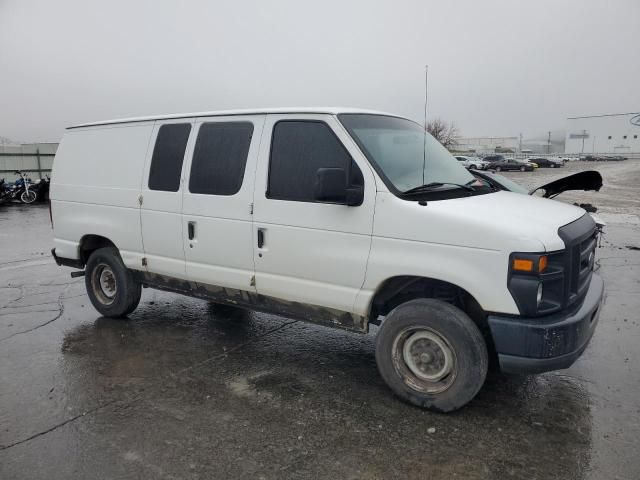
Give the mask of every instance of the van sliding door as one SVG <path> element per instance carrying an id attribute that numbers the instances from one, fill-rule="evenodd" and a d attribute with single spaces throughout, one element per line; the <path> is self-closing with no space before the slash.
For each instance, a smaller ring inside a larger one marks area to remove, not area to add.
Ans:
<path id="1" fill-rule="evenodd" d="M 232 299 L 234 294 L 242 295 L 241 290 L 255 293 L 252 230 L 253 191 L 256 163 L 265 115 L 248 115 L 244 116 L 197 118 L 194 127 L 195 140 L 188 173 L 183 186 L 183 233 L 187 278 L 214 296 L 219 293 L 222 299 Z M 235 290 L 222 292 L 218 287 Z"/>
<path id="2" fill-rule="evenodd" d="M 160 121 L 155 124 L 145 168 L 141 190 L 141 217 L 142 237 L 147 271 L 175 278 L 186 279 L 182 224 L 182 199 L 184 160 L 190 149 L 190 137 L 193 127 L 191 119 Z"/>

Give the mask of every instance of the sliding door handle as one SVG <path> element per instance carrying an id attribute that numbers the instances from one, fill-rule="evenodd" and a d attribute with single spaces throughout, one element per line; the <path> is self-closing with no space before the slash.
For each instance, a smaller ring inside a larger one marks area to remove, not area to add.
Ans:
<path id="1" fill-rule="evenodd" d="M 264 229 L 259 228 L 257 231 L 257 245 L 259 249 L 263 248 L 264 244 L 264 239 L 265 235 L 264 233 Z"/>
<path id="2" fill-rule="evenodd" d="M 193 240 L 195 237 L 195 228 L 196 222 L 192 221 L 189 221 L 188 224 L 188 236 L 189 240 Z"/>

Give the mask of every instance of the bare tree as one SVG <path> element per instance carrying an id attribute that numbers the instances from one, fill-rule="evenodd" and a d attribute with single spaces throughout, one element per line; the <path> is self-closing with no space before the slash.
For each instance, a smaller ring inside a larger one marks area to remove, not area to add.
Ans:
<path id="1" fill-rule="evenodd" d="M 428 122 L 426 128 L 428 132 L 446 148 L 449 149 L 453 148 L 458 143 L 459 135 L 459 130 L 453 121 L 449 123 L 439 118 L 437 118 Z"/>

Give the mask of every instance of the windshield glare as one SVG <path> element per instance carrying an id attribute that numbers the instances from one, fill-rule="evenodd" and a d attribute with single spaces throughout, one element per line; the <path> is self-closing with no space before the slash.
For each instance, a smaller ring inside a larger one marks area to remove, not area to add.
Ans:
<path id="1" fill-rule="evenodd" d="M 381 115 L 363 114 L 343 114 L 338 117 L 367 157 L 382 175 L 386 182 L 391 183 L 396 190 L 404 192 L 428 183 L 444 183 L 443 188 L 452 188 L 448 183 L 465 185 L 476 179 L 439 142 L 416 123 L 406 119 Z"/>

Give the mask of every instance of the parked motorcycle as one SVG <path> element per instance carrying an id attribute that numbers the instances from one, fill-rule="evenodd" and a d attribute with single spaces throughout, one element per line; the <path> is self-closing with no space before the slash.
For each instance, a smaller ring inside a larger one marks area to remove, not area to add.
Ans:
<path id="1" fill-rule="evenodd" d="M 45 177 L 39 180 L 29 188 L 35 189 L 37 194 L 37 200 L 41 202 L 49 201 L 49 196 L 50 178 L 48 174 Z"/>
<path id="2" fill-rule="evenodd" d="M 0 205 L 1 205 L 7 201 L 8 201 L 8 196 L 6 193 L 7 189 L 6 187 L 6 183 L 4 178 L 0 179 Z"/>
<path id="3" fill-rule="evenodd" d="M 30 179 L 25 172 L 17 171 L 14 173 L 20 177 L 12 184 L 7 184 L 3 179 L 0 192 L 0 203 L 3 203 L 18 200 L 26 204 L 30 204 L 36 201 L 37 197 L 37 190 L 34 189 Z"/>

